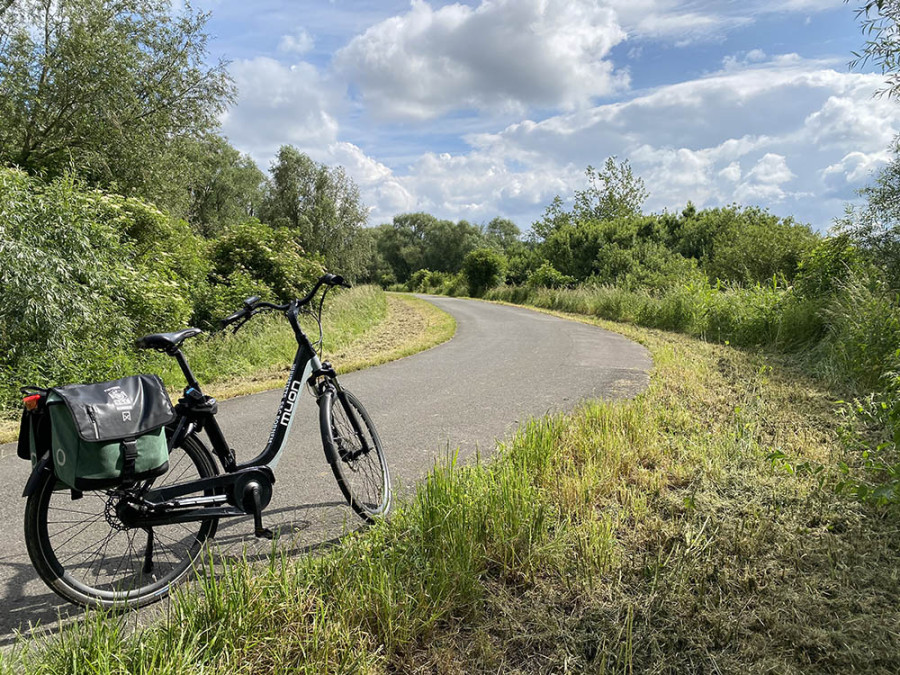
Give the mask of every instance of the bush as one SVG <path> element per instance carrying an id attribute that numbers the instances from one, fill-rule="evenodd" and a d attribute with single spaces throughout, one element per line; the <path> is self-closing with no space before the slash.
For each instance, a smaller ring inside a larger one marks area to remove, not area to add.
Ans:
<path id="1" fill-rule="evenodd" d="M 294 233 L 286 229 L 274 229 L 256 220 L 251 220 L 228 229 L 224 235 L 212 243 L 211 258 L 214 272 L 223 280 L 238 272 L 243 272 L 267 287 L 282 303 L 305 294 L 310 286 L 322 273 L 322 260 L 305 254 Z"/>
<path id="2" fill-rule="evenodd" d="M 531 287 L 560 288 L 573 286 L 575 282 L 574 277 L 562 274 L 553 267 L 551 263 L 546 261 L 528 277 L 527 285 Z"/>
<path id="3" fill-rule="evenodd" d="M 192 254 L 199 246 L 184 224 L 169 219 L 153 207 L 139 201 L 82 188 L 69 176 L 46 184 L 17 170 L 0 169 L 0 361 L 5 371 L 0 390 L 0 406 L 9 407 L 18 400 L 17 387 L 22 384 L 46 385 L 124 375 L 134 368 L 133 340 L 143 333 L 184 324 L 193 308 L 186 293 L 203 275 L 203 261 Z M 183 245 L 187 261 L 182 264 L 181 249 L 167 250 L 173 240 Z"/>
<path id="4" fill-rule="evenodd" d="M 900 345 L 900 306 L 897 295 L 891 291 L 882 283 L 852 276 L 830 300 L 825 309 L 827 333 L 821 345 L 822 359 L 820 369 L 832 379 L 851 383 L 858 389 L 869 391 L 882 390 L 887 374 L 899 368 L 897 350 Z"/>
<path id="5" fill-rule="evenodd" d="M 468 285 L 470 294 L 475 297 L 479 297 L 487 290 L 503 282 L 506 273 L 507 261 L 504 255 L 493 249 L 487 248 L 481 248 L 470 252 L 466 257 L 463 264 L 463 269 Z"/>

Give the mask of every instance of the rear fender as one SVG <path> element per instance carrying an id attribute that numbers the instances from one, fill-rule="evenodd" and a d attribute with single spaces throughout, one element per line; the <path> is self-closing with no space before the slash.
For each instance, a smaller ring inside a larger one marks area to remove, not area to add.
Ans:
<path id="1" fill-rule="evenodd" d="M 52 472 L 52 464 L 50 452 L 46 451 L 38 461 L 33 470 L 25 486 L 23 493 L 23 498 L 29 497 L 36 489 L 44 472 Z"/>

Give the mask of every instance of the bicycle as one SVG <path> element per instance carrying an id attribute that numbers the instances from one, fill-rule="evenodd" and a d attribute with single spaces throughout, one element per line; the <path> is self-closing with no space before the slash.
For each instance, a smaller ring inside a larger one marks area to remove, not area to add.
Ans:
<path id="1" fill-rule="evenodd" d="M 258 456 L 239 465 L 216 420 L 217 400 L 203 394 L 180 347 L 185 340 L 202 332 L 196 328 L 145 336 L 137 341 L 136 347 L 161 351 L 176 359 L 188 383 L 175 408 L 176 420 L 166 428 L 169 451 L 169 469 L 163 476 L 108 489 L 81 492 L 64 488 L 55 477 L 49 448 L 38 461 L 26 486 L 25 537 L 29 556 L 40 578 L 59 596 L 78 605 L 118 608 L 143 606 L 162 599 L 192 567 L 206 542 L 214 536 L 220 519 L 253 515 L 255 536 L 273 539 L 274 533 L 263 526 L 263 512 L 274 494 L 274 470 L 285 448 L 304 383 L 310 387 L 319 407 L 320 431 L 327 461 L 347 502 L 360 517 L 370 522 L 389 513 L 392 496 L 390 477 L 381 442 L 366 409 L 351 392 L 341 387 L 331 363 L 321 361 L 316 348 L 322 348 L 322 310 L 327 293 L 333 286 L 351 287 L 340 275 L 322 275 L 307 296 L 279 305 L 248 297 L 242 308 L 222 321 L 222 329 L 234 324 L 235 333 L 261 311 L 284 312 L 294 332 L 298 347 L 267 444 Z M 301 309 L 313 315 L 319 327 L 319 340 L 312 344 L 298 323 Z M 310 305 L 321 287 L 326 286 L 316 309 Z M 198 435 L 204 430 L 213 450 L 212 454 Z"/>

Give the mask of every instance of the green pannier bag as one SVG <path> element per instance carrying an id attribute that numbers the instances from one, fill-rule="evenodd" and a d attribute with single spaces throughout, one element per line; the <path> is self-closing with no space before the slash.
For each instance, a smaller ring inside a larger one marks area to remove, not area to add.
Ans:
<path id="1" fill-rule="evenodd" d="M 164 426 L 175 420 L 175 413 L 162 381 L 155 375 L 136 375 L 109 382 L 63 386 L 50 389 L 47 398 L 47 408 L 50 416 L 52 461 L 57 478 L 66 485 L 77 490 L 103 489 L 160 475 L 168 471 L 168 447 Z"/>

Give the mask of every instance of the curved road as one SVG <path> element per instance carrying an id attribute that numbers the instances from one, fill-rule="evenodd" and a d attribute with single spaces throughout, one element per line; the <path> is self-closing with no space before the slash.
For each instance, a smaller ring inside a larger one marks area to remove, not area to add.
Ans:
<path id="1" fill-rule="evenodd" d="M 365 403 L 383 439 L 398 494 L 408 491 L 440 459 L 458 449 L 461 459 L 479 451 L 486 453 L 528 418 L 573 408 L 581 399 L 629 397 L 646 387 L 651 359 L 644 348 L 620 336 L 585 324 L 563 320 L 526 309 L 444 297 L 426 298 L 457 318 L 457 333 L 451 341 L 425 352 L 375 368 L 342 376 L 340 381 Z M 360 523 L 343 501 L 322 453 L 315 406 L 304 396 L 295 420 L 289 445 L 276 471 L 275 497 L 264 515 L 264 525 L 279 530 L 288 550 L 302 551 L 326 545 Z M 5 545 L 0 561 L 0 628 L 7 644 L 14 629 L 33 623 L 52 624 L 59 615 L 78 610 L 58 600 L 35 575 L 26 552 L 22 531 L 24 501 L 20 496 L 31 466 L 15 457 L 14 445 L 0 446 L 0 464 L 5 479 L 0 484 L 0 536 Z M 253 457 L 266 442 L 281 394 L 279 389 L 220 403 L 219 420 L 240 461 Z M 251 537 L 252 518 L 221 521 L 216 541 L 223 555 L 266 556 L 272 543 Z"/>

